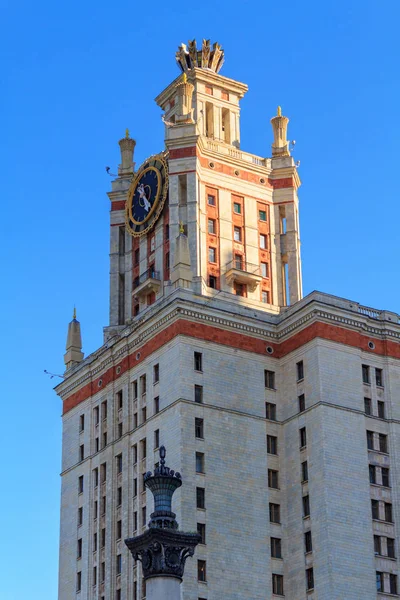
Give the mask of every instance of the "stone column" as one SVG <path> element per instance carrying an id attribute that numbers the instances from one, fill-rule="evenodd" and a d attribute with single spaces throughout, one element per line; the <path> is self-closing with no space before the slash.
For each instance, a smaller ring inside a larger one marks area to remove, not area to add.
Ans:
<path id="1" fill-rule="evenodd" d="M 165 448 L 163 445 L 160 449 L 160 466 L 154 470 L 154 474 L 147 472 L 144 477 L 145 486 L 149 488 L 154 497 L 154 511 L 150 516 L 149 527 L 145 533 L 139 536 L 125 540 L 126 544 L 135 560 L 141 560 L 143 575 L 146 582 L 146 600 L 181 600 L 180 585 L 183 577 L 185 563 L 188 556 L 193 556 L 195 548 L 202 538 L 197 534 L 182 532 L 178 530 L 178 524 L 171 509 L 173 492 L 182 485 L 181 475 L 165 466 Z"/>

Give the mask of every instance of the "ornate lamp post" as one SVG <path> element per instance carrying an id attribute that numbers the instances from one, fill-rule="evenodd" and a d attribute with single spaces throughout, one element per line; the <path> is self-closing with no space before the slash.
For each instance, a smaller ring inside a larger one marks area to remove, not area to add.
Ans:
<path id="1" fill-rule="evenodd" d="M 171 511 L 172 497 L 176 489 L 182 485 L 181 475 L 166 466 L 165 461 L 166 452 L 165 447 L 161 445 L 160 452 L 160 466 L 154 470 L 154 475 L 150 472 L 146 473 L 144 477 L 145 486 L 149 488 L 154 497 L 154 511 L 150 516 L 149 529 L 143 534 L 134 538 L 130 538 L 124 541 L 135 560 L 140 560 L 142 564 L 143 575 L 146 582 L 146 600 L 180 600 L 180 585 L 184 572 L 184 568 L 187 557 L 193 556 L 195 548 L 201 539 L 198 534 L 179 532 L 175 513 Z"/>

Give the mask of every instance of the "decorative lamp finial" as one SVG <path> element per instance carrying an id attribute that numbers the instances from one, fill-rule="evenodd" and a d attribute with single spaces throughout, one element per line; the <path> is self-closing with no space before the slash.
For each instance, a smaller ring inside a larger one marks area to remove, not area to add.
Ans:
<path id="1" fill-rule="evenodd" d="M 125 136 L 128 140 L 129 138 L 129 130 L 130 129 L 126 128 L 125 132 Z"/>
<path id="2" fill-rule="evenodd" d="M 179 233 L 182 234 L 184 233 L 184 225 L 182 221 L 179 224 Z"/>
<path id="3" fill-rule="evenodd" d="M 277 109 L 277 116 L 280 117 L 282 116 L 281 107 L 282 106 L 278 106 Z"/>
<path id="4" fill-rule="evenodd" d="M 76 320 L 76 308 L 74 305 L 73 316 L 73 320 Z"/>
<path id="5" fill-rule="evenodd" d="M 186 84 L 187 82 L 187 77 L 186 73 L 183 73 L 183 83 Z"/>

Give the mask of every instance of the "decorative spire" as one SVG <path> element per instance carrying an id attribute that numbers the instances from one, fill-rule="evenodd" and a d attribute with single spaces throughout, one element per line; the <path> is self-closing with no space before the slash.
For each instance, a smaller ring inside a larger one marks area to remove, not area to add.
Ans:
<path id="1" fill-rule="evenodd" d="M 128 127 L 127 129 L 126 127 L 125 134 L 125 138 L 128 139 L 130 138 L 129 131 Z"/>
<path id="2" fill-rule="evenodd" d="M 176 54 L 176 58 L 178 65 L 183 72 L 191 71 L 189 69 L 197 68 L 208 69 L 218 73 L 223 65 L 224 59 L 224 51 L 218 43 L 214 43 L 211 50 L 210 41 L 203 39 L 201 51 L 197 49 L 196 39 L 188 42 L 188 47 L 182 43 Z"/>
<path id="3" fill-rule="evenodd" d="M 150 516 L 151 518 L 149 524 L 149 528 L 170 529 L 178 529 L 178 524 L 175 519 L 176 515 L 171 511 L 172 501 L 172 497 L 176 489 L 182 485 L 182 481 L 180 473 L 176 472 L 165 465 L 166 448 L 162 445 L 159 450 L 160 462 L 160 466 L 155 469 L 154 474 L 147 472 L 144 476 L 144 485 L 152 492 L 154 499 L 154 511 Z"/>
<path id="4" fill-rule="evenodd" d="M 283 116 L 281 114 L 281 106 L 278 106 L 277 109 L 277 116 L 279 117 Z"/>
<path id="5" fill-rule="evenodd" d="M 134 154 L 134 150 L 136 145 L 136 141 L 130 137 L 129 131 L 128 127 L 125 132 L 125 137 L 120 140 L 119 143 L 121 154 L 121 164 L 119 165 L 118 172 L 119 176 L 128 175 L 133 174 L 134 168 L 135 163 L 133 162 Z"/>
<path id="6" fill-rule="evenodd" d="M 277 111 L 277 116 L 273 117 L 271 121 L 274 137 L 274 141 L 272 145 L 272 156 L 277 157 L 290 156 L 289 148 L 289 144 L 287 138 L 287 127 L 289 120 L 287 117 L 283 116 L 282 117 L 281 106 L 278 106 Z"/>
<path id="7" fill-rule="evenodd" d="M 82 346 L 80 323 L 76 318 L 76 309 L 74 306 L 73 318 L 68 327 L 68 331 L 66 347 L 66 352 L 64 355 L 64 362 L 67 370 L 68 369 L 82 361 L 85 355 L 81 352 Z"/>

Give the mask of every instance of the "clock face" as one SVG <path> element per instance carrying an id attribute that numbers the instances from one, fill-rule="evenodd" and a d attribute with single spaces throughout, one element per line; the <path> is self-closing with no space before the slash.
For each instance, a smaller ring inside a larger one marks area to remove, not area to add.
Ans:
<path id="1" fill-rule="evenodd" d="M 157 220 L 163 208 L 168 192 L 168 176 L 167 165 L 163 153 L 152 157 L 143 164 L 135 175 L 130 186 L 126 204 L 125 217 L 127 229 L 132 236 L 141 236 L 152 228 Z"/>

